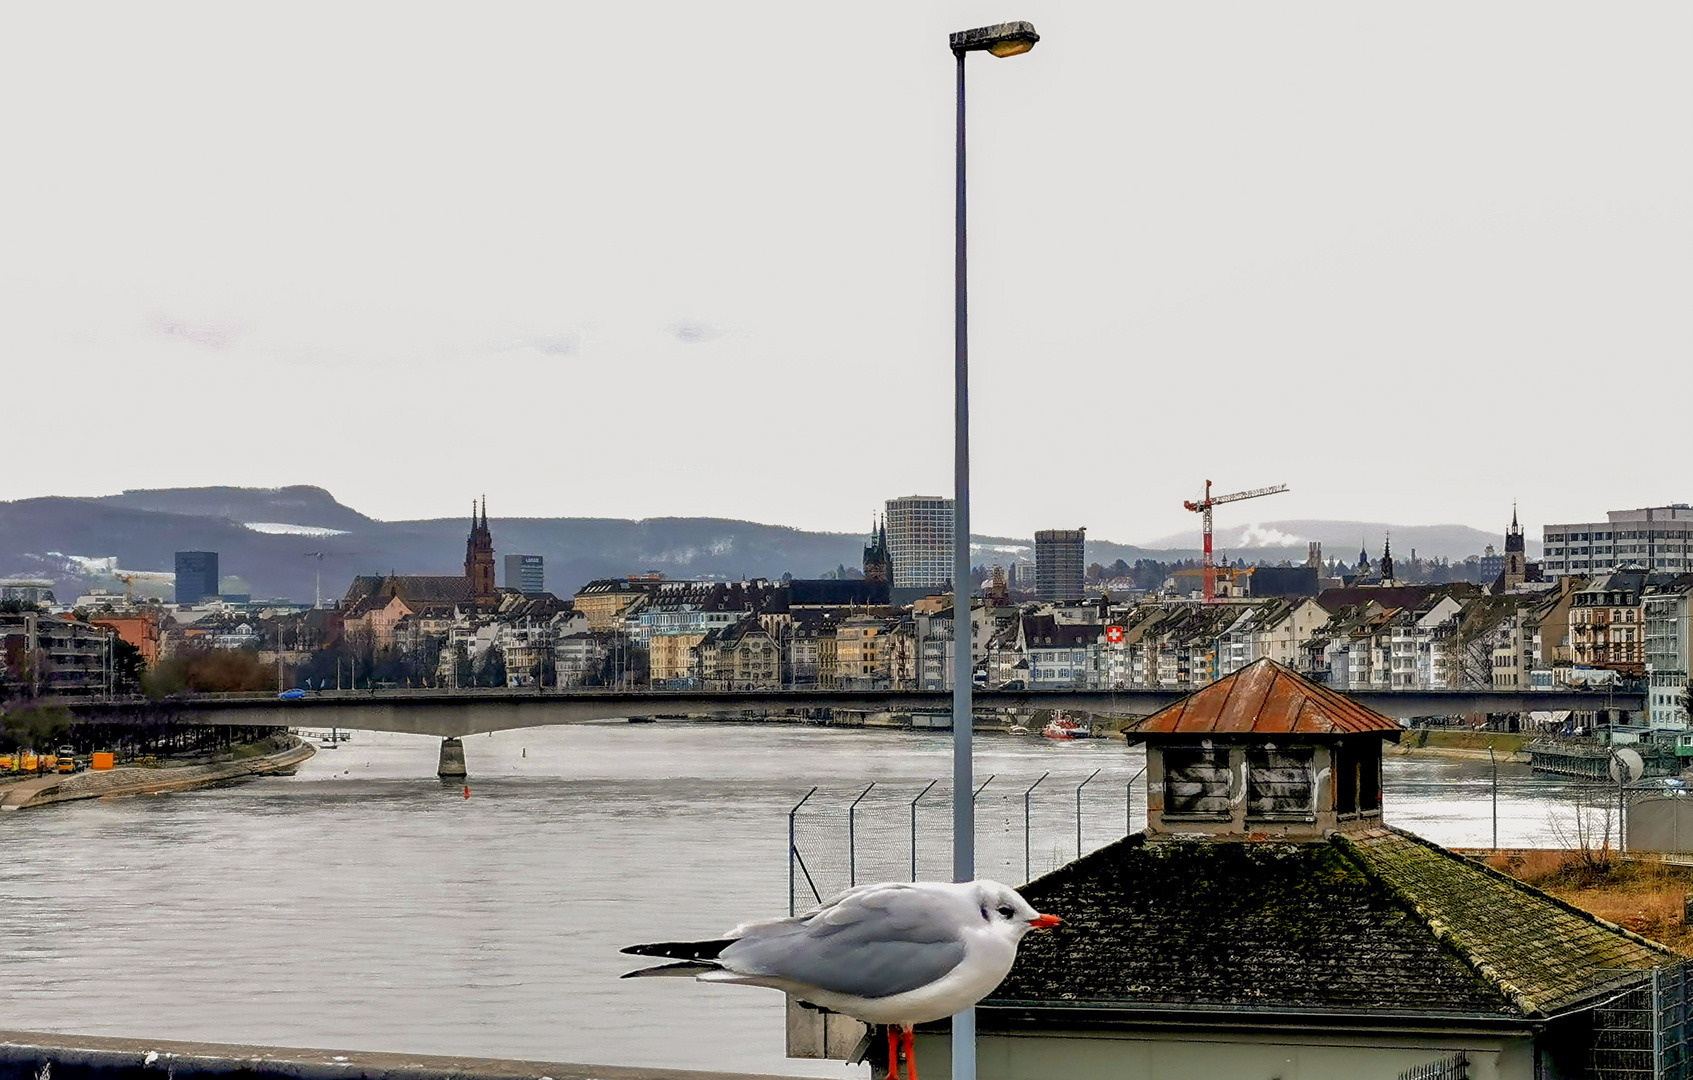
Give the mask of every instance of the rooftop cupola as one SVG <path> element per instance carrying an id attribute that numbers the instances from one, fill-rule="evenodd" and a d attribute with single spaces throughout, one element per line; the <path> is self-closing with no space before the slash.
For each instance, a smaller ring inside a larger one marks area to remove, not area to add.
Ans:
<path id="1" fill-rule="evenodd" d="M 1321 841 L 1334 832 L 1367 832 L 1381 826 L 1381 757 L 1383 740 L 1399 740 L 1399 723 L 1266 658 L 1258 661 L 1127 727 L 1126 736 L 1147 745 L 1147 836 L 1229 840 Z"/>

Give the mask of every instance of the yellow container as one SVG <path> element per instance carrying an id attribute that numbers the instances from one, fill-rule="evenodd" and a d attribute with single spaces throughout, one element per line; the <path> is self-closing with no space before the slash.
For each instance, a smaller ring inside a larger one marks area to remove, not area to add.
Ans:
<path id="1" fill-rule="evenodd" d="M 53 772 L 57 770 L 58 766 L 58 758 L 54 755 L 42 755 L 39 761 L 40 767 L 43 771 Z"/>
<path id="2" fill-rule="evenodd" d="M 14 756 L 10 755 L 0 755 L 0 770 L 13 771 L 16 767 L 16 760 Z"/>
<path id="3" fill-rule="evenodd" d="M 94 752 L 91 756 L 91 770 L 112 770 L 115 766 L 114 754 L 110 752 Z"/>
<path id="4" fill-rule="evenodd" d="M 37 771 L 39 764 L 39 758 L 34 752 L 25 752 L 22 759 L 22 767 L 23 771 L 30 772 Z"/>
<path id="5" fill-rule="evenodd" d="M 61 773 L 73 773 L 75 770 L 75 761 L 74 757 L 66 756 L 61 756 L 58 760 L 58 771 Z"/>

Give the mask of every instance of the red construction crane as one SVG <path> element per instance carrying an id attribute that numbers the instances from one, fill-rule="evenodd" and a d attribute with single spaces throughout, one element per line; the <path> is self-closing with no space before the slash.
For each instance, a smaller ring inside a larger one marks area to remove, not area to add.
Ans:
<path id="1" fill-rule="evenodd" d="M 1215 567 L 1213 557 L 1212 509 L 1214 505 L 1234 502 L 1279 493 L 1288 490 L 1286 483 L 1214 497 L 1210 495 L 1212 481 L 1206 479 L 1203 500 L 1196 502 L 1183 500 L 1186 510 L 1203 513 L 1203 574 L 1204 603 L 1215 603 Z"/>

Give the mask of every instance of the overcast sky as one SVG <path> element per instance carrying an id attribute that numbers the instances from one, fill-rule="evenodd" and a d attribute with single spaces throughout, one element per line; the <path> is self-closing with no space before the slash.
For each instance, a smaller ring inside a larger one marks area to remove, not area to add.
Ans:
<path id="1" fill-rule="evenodd" d="M 14 431 L 0 499 L 181 485 L 313 483 L 378 518 L 449 516 L 485 490 L 493 516 L 730 516 L 811 528 L 860 530 L 888 496 L 951 492 L 951 263 L 953 72 L 946 32 L 1009 18 L 1033 20 L 1043 40 L 1028 56 L 970 59 L 975 529 L 993 534 L 1086 524 L 1094 537 L 1132 542 L 1198 526 L 1180 505 L 1209 475 L 1222 491 L 1286 482 L 1292 493 L 1228 511 L 1228 521 L 1341 517 L 1502 528 L 1514 496 L 1530 526 L 1693 497 L 1687 466 L 1693 260 L 1693 5 L 1678 3 L 1019 3 L 946 3 L 9 5 L 0 26 L 0 394 Z"/>

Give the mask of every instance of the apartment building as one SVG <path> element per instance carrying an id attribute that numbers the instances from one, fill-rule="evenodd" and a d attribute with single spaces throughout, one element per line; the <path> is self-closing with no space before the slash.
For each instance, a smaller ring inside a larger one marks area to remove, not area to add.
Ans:
<path id="1" fill-rule="evenodd" d="M 1683 577 L 1673 584 L 1647 592 L 1642 604 L 1645 644 L 1649 722 L 1653 728 L 1687 728 L 1689 716 L 1682 699 L 1688 683 L 1693 634 L 1693 577 Z"/>
<path id="2" fill-rule="evenodd" d="M 1693 550 L 1689 540 L 1693 527 L 1693 508 L 1684 503 L 1665 506 L 1608 512 L 1605 522 L 1550 524 L 1543 527 L 1543 573 L 1548 578 L 1572 575 L 1597 575 L 1628 567 L 1676 573 L 1693 571 Z"/>

